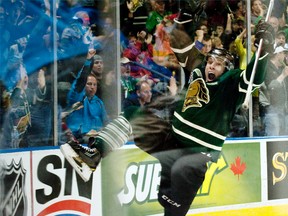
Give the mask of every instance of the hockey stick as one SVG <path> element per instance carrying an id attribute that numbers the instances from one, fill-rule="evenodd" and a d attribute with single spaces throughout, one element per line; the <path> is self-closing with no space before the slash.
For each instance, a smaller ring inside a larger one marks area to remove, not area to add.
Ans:
<path id="1" fill-rule="evenodd" d="M 249 104 L 250 96 L 252 92 L 252 89 L 255 75 L 257 66 L 259 60 L 262 47 L 263 41 L 263 40 L 261 37 L 259 44 L 258 49 L 256 53 L 255 60 L 253 68 L 251 75 L 250 80 L 243 104 L 242 103 L 242 108 L 246 110 L 249 108 Z M 268 10 L 266 15 L 265 22 L 267 22 L 272 12 L 272 11 L 274 4 L 274 0 L 270 0 L 270 2 Z"/>
<path id="2" fill-rule="evenodd" d="M 168 80 L 170 80 L 170 77 L 167 76 L 162 74 L 163 73 L 161 73 L 146 66 L 140 63 L 134 61 L 130 61 L 128 58 L 124 57 L 121 59 L 121 63 L 126 64 L 128 63 L 139 66 L 140 67 L 151 72 L 152 73 L 156 74 Z"/>

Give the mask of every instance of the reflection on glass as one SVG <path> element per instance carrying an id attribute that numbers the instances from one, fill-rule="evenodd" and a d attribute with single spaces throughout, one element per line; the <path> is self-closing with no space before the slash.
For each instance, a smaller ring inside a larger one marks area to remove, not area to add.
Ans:
<path id="1" fill-rule="evenodd" d="M 247 35 L 246 30 L 247 18 L 246 1 L 197 1 L 189 0 L 151 1 L 134 0 L 128 1 L 93 1 L 85 0 L 73 1 L 49 0 L 29 1 L 13 1 L 7 0 L 0 3 L 1 50 L 0 54 L 1 76 L 1 119 L 1 148 L 12 148 L 42 146 L 60 144 L 74 137 L 79 137 L 66 125 L 67 115 L 85 110 L 74 108 L 68 96 L 77 78 L 82 85 L 75 86 L 78 92 L 83 92 L 88 73 L 95 73 L 97 80 L 97 90 L 95 94 L 103 103 L 110 120 L 118 115 L 125 99 L 130 95 L 136 94 L 138 81 L 146 80 L 152 89 L 152 103 L 162 96 L 168 94 L 169 79 L 172 75 L 176 79 L 179 89 L 185 88 L 189 81 L 191 71 L 198 67 L 202 71 L 207 53 L 212 49 L 222 47 L 234 55 L 234 68 L 246 69 L 247 61 Z M 248 137 L 249 122 L 253 122 L 253 136 L 271 135 L 267 130 L 267 111 L 271 102 L 263 97 L 270 85 L 266 82 L 260 89 L 253 92 L 253 116 L 249 116 L 247 110 L 238 109 L 230 125 L 229 137 Z M 277 45 L 281 44 L 286 50 L 288 46 L 285 40 L 286 35 L 278 32 L 285 29 L 286 20 L 281 19 L 287 12 L 281 2 L 276 1 L 275 10 L 269 21 L 273 27 Z M 250 19 L 252 31 L 252 39 L 256 26 L 260 19 L 266 16 L 268 5 L 267 1 L 252 1 Z M 287 135 L 286 110 L 287 94 L 280 100 L 285 102 L 285 110 L 283 116 L 283 132 L 274 135 Z M 286 56 L 279 67 L 279 71 L 285 68 Z M 90 130 L 101 130 L 89 126 Z M 75 102 L 83 102 L 82 98 Z M 53 103 L 57 100 L 58 107 Z M 252 47 L 252 54 L 256 52 Z M 96 51 L 93 55 L 88 53 Z"/>

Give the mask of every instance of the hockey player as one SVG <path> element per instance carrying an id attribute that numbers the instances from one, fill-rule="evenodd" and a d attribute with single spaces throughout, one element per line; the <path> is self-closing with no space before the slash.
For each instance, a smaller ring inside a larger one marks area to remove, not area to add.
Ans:
<path id="1" fill-rule="evenodd" d="M 102 130 L 89 147 L 83 146 L 73 142 L 61 146 L 61 151 L 84 180 L 88 180 L 92 169 L 96 168 L 102 157 L 106 156 L 109 152 L 124 145 L 132 134 L 136 145 L 158 159 L 162 167 L 158 198 L 159 203 L 164 207 L 164 216 L 185 216 L 191 204 L 203 182 L 209 161 L 216 162 L 221 150 L 229 129 L 229 125 L 238 107 L 243 103 L 256 57 L 253 57 L 245 70 L 233 69 L 233 56 L 223 49 L 213 49 L 206 57 L 206 65 L 203 71 L 197 69 L 193 70 L 185 90 L 177 96 L 161 99 L 147 107 L 143 109 L 135 109 L 131 108 L 110 123 Z M 256 32 L 256 42 L 263 38 L 264 40 L 254 80 L 253 89 L 258 88 L 264 80 L 268 54 L 274 43 L 274 39 L 271 26 L 264 22 L 260 22 Z M 173 112 L 171 119 L 163 119 L 161 113 L 165 103 Z"/>

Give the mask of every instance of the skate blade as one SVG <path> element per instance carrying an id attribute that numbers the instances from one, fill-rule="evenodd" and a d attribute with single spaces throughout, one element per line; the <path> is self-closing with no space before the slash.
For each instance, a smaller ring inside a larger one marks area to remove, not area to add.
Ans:
<path id="1" fill-rule="evenodd" d="M 64 144 L 60 146 L 60 149 L 62 153 L 69 163 L 75 170 L 79 175 L 85 182 L 89 181 L 90 178 L 93 171 L 90 168 L 87 164 L 83 162 L 79 156 L 73 149 L 69 144 Z"/>

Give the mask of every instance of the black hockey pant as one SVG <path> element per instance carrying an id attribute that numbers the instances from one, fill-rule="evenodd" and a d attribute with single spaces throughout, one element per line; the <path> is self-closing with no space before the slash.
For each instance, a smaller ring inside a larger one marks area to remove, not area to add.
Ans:
<path id="1" fill-rule="evenodd" d="M 158 196 L 159 203 L 164 207 L 165 216 L 185 216 L 189 208 L 204 180 L 205 174 L 207 170 L 207 162 L 212 159 L 205 154 L 201 153 L 195 153 L 194 149 L 179 147 L 177 138 L 176 140 L 171 132 L 171 125 L 152 113 L 148 110 L 143 110 L 135 117 L 128 122 L 126 116 L 120 116 L 105 127 L 96 138 L 104 141 L 102 147 L 102 153 L 107 153 L 114 149 L 121 147 L 127 140 L 132 130 L 136 146 L 147 152 L 159 160 L 162 167 L 161 175 L 161 179 Z"/>

